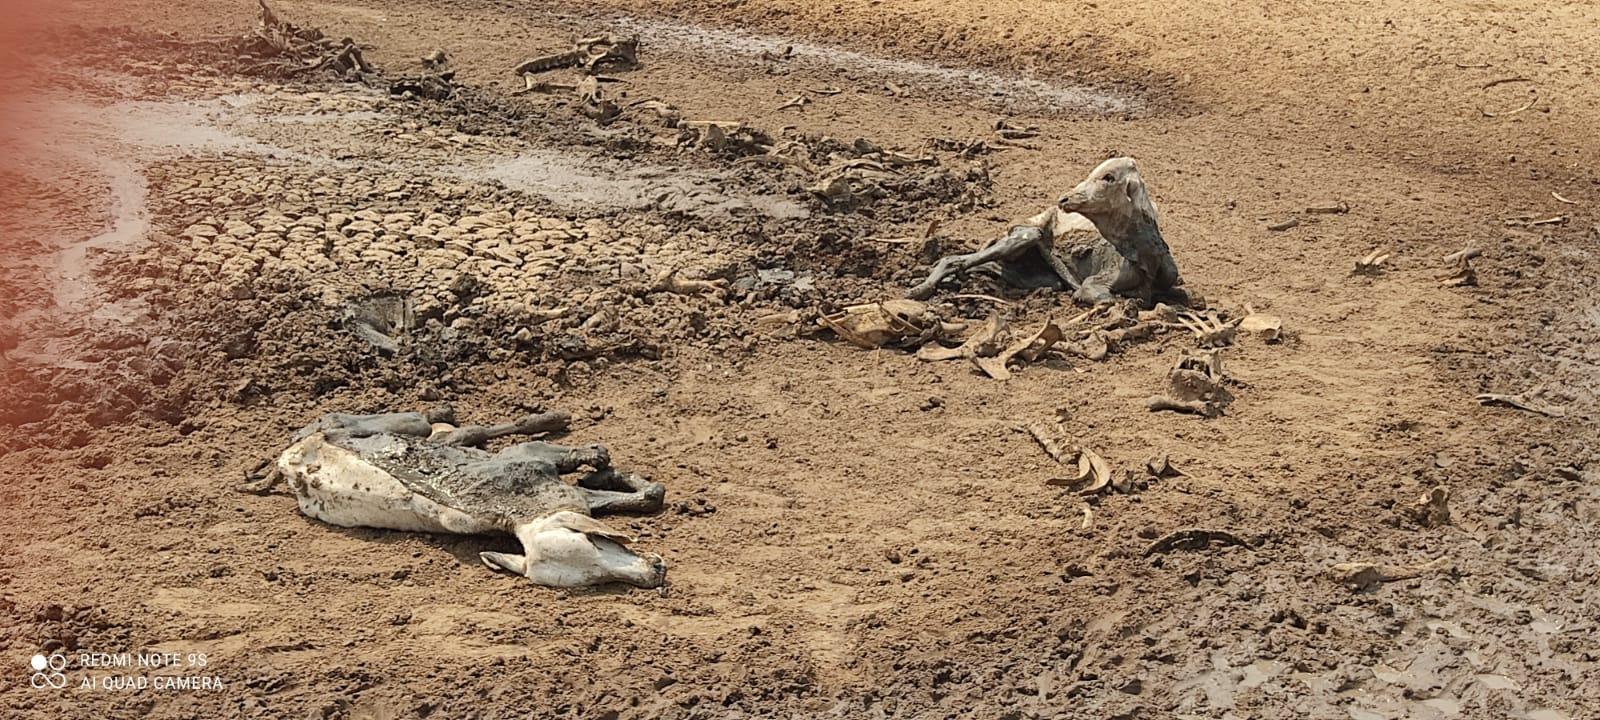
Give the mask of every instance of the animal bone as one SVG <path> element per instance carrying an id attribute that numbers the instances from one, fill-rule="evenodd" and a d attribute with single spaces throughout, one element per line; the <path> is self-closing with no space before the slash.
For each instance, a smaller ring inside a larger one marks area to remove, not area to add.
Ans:
<path id="1" fill-rule="evenodd" d="M 671 268 L 658 273 L 649 287 L 647 292 L 669 292 L 685 295 L 708 294 L 719 294 L 724 290 L 727 283 L 726 279 L 704 280 L 694 280 L 680 277 L 678 268 Z"/>
<path id="2" fill-rule="evenodd" d="M 579 110 L 582 114 L 595 120 L 602 125 L 607 124 L 621 113 L 621 108 L 616 102 L 604 96 L 601 90 L 598 77 L 584 77 L 577 85 L 575 89 L 581 103 Z"/>
<path id="3" fill-rule="evenodd" d="M 1192 311 L 1183 311 L 1178 313 L 1179 323 L 1194 334 L 1200 347 L 1220 347 L 1231 345 L 1235 337 L 1238 319 L 1223 322 L 1214 309 L 1203 314 Z"/>
<path id="4" fill-rule="evenodd" d="M 1356 261 L 1353 274 L 1374 276 L 1383 273 L 1385 263 L 1391 256 L 1388 251 L 1380 248 L 1375 249 Z"/>
<path id="5" fill-rule="evenodd" d="M 1053 321 L 1048 320 L 1033 335 L 1019 340 L 991 358 L 971 357 L 972 362 L 991 378 L 1004 381 L 1012 376 L 1007 366 L 1013 358 L 1019 358 L 1025 362 L 1033 362 L 1052 346 L 1064 338 L 1062 331 Z"/>
<path id="6" fill-rule="evenodd" d="M 1245 307 L 1246 314 L 1239 323 L 1238 330 L 1258 335 L 1267 342 L 1271 343 L 1281 339 L 1282 327 L 1282 319 L 1276 316 L 1259 314 L 1248 303 Z"/>
<path id="7" fill-rule="evenodd" d="M 1532 402 L 1520 395 L 1506 394 L 1482 393 L 1474 397 L 1481 405 L 1500 405 L 1528 411 L 1554 418 L 1562 418 L 1566 414 L 1564 409 L 1544 405 Z"/>
<path id="8" fill-rule="evenodd" d="M 514 67 L 513 72 L 518 75 L 528 75 L 565 67 L 580 67 L 592 75 L 604 65 L 619 65 L 630 68 L 637 65 L 638 36 L 622 38 L 609 34 L 578 40 L 572 50 L 525 60 Z"/>
<path id="9" fill-rule="evenodd" d="M 1186 476 L 1188 474 L 1177 468 L 1171 463 L 1167 454 L 1163 453 L 1159 455 L 1153 455 L 1145 461 L 1145 468 L 1149 474 L 1157 478 L 1180 477 Z"/>
<path id="10" fill-rule="evenodd" d="M 300 27 L 283 21 L 264 0 L 258 0 L 258 22 L 249 41 L 254 44 L 245 51 L 249 56 L 268 58 L 247 69 L 252 73 L 290 77 L 330 69 L 341 75 L 370 73 L 374 70 L 364 59 L 360 48 L 351 39 L 334 40 L 324 36 L 319 29 Z"/>
<path id="11" fill-rule="evenodd" d="M 1146 557 L 1160 553 L 1166 553 L 1175 550 L 1197 550 L 1206 549 L 1214 543 L 1220 546 L 1238 545 L 1250 548 L 1249 544 L 1232 533 L 1225 531 L 1191 528 L 1178 530 L 1168 534 L 1150 544 L 1142 553 Z"/>
<path id="12" fill-rule="evenodd" d="M 998 337 L 1005 328 L 1007 323 L 996 312 L 957 348 L 948 348 L 937 345 L 926 345 L 918 350 L 916 357 L 924 361 L 939 361 L 992 355 L 999 350 L 994 344 Z"/>
<path id="13" fill-rule="evenodd" d="M 1214 350 L 1193 355 L 1185 354 L 1168 374 L 1169 394 L 1165 396 L 1153 396 L 1147 400 L 1147 407 L 1151 412 L 1168 410 L 1201 415 L 1208 418 L 1218 416 L 1233 399 L 1232 395 L 1224 386 L 1226 375 L 1222 367 L 1220 352 Z"/>
<path id="14" fill-rule="evenodd" d="M 995 121 L 994 128 L 997 135 L 1004 140 L 1022 140 L 1032 138 L 1040 135 L 1036 126 L 1021 126 L 1015 125 L 1004 119 Z"/>
<path id="15" fill-rule="evenodd" d="M 1080 495 L 1090 495 L 1100 492 L 1110 485 L 1112 480 L 1112 472 L 1108 463 L 1094 451 L 1081 447 L 1074 447 L 1070 452 L 1062 451 L 1057 459 L 1058 463 L 1065 465 L 1070 455 L 1075 459 L 1077 473 L 1072 477 L 1053 477 L 1046 480 L 1046 485 L 1067 487 Z"/>
<path id="16" fill-rule="evenodd" d="M 910 300 L 897 299 L 882 302 L 853 305 L 833 314 L 819 314 L 817 324 L 831 330 L 841 338 L 864 349 L 875 349 L 886 346 L 901 346 L 922 343 L 948 332 L 961 330 L 963 326 L 948 327 L 923 303 Z"/>
<path id="17" fill-rule="evenodd" d="M 674 106 L 658 100 L 642 100 L 630 104 L 626 109 L 654 113 L 668 127 L 676 127 L 682 115 Z"/>
<path id="18" fill-rule="evenodd" d="M 1448 563 L 1448 557 L 1441 557 L 1430 562 L 1417 565 L 1396 565 L 1367 562 L 1349 562 L 1337 564 L 1328 569 L 1329 576 L 1336 581 L 1357 590 L 1367 590 L 1380 584 L 1418 577 L 1426 573 L 1444 568 Z"/>
<path id="19" fill-rule="evenodd" d="M 1475 270 L 1471 264 L 1471 260 L 1482 256 L 1480 249 L 1468 248 L 1448 255 L 1444 259 L 1446 263 L 1454 263 L 1456 267 L 1452 274 L 1440 278 L 1441 284 L 1447 287 L 1475 286 L 1477 282 Z"/>
<path id="20" fill-rule="evenodd" d="M 1039 420 L 1026 425 L 1023 429 L 1028 432 L 1053 460 L 1059 464 L 1065 464 L 1068 457 L 1073 451 L 1066 447 L 1059 422 L 1053 429 Z"/>
<path id="21" fill-rule="evenodd" d="M 1431 528 L 1451 524 L 1451 515 L 1448 505 L 1450 494 L 1449 488 L 1440 486 L 1433 488 L 1421 496 L 1409 509 L 1408 513 L 1412 520 L 1425 527 Z"/>
<path id="22" fill-rule="evenodd" d="M 596 445 L 576 449 L 542 442 L 522 442 L 493 454 L 476 447 L 493 438 L 565 429 L 569 420 L 564 413 L 545 413 L 502 425 L 453 427 L 448 407 L 434 412 L 373 415 L 327 415 L 298 432 L 293 443 L 278 456 L 277 467 L 306 515 L 333 525 L 461 534 L 508 534 L 517 537 L 525 552 L 519 555 L 483 551 L 479 558 L 490 568 L 508 570 L 541 585 L 565 587 L 621 582 L 651 589 L 663 585 L 666 565 L 658 555 L 636 553 L 625 546 L 633 539 L 591 517 L 604 512 L 655 512 L 663 506 L 664 490 L 660 485 L 613 469 L 607 449 Z M 584 467 L 592 468 L 571 486 L 560 477 Z"/>

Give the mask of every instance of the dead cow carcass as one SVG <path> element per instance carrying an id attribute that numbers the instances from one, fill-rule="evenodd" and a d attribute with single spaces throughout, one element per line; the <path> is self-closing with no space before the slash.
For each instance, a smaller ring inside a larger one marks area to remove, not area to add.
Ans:
<path id="1" fill-rule="evenodd" d="M 1058 204 L 1013 227 L 1004 238 L 974 253 L 946 256 L 936 263 L 927 279 L 910 289 L 907 296 L 918 299 L 931 297 L 940 281 L 953 274 L 985 266 L 996 271 L 1002 281 L 1015 287 L 1069 289 L 1079 303 L 1106 304 L 1118 296 L 1177 305 L 1189 304 L 1177 267 L 1159 230 L 1157 212 L 1133 158 L 1119 157 L 1102 162 L 1085 180 L 1059 199 Z M 1068 252 L 1065 260 L 1056 253 L 1058 245 Z"/>
<path id="2" fill-rule="evenodd" d="M 569 421 L 564 413 L 539 413 L 505 425 L 453 427 L 449 408 L 427 412 L 372 415 L 328 414 L 298 433 L 292 445 L 279 456 L 276 468 L 292 489 L 304 514 L 334 525 L 459 534 L 511 534 L 521 542 L 525 554 L 479 553 L 485 565 L 519 574 L 542 586 L 569 587 L 621 582 L 649 589 L 663 584 L 666 566 L 660 556 L 633 552 L 627 546 L 631 538 L 593 518 L 592 514 L 612 512 L 654 512 L 663 505 L 663 486 L 612 469 L 607 449 L 597 445 L 575 448 L 540 442 L 523 442 L 492 454 L 478 446 L 497 437 L 535 434 L 564 429 Z M 560 476 L 589 467 L 573 486 Z"/>

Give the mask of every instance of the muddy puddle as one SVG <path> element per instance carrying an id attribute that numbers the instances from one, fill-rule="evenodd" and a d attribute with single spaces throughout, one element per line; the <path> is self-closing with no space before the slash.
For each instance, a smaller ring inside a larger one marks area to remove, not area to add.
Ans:
<path id="1" fill-rule="evenodd" d="M 625 16 L 614 21 L 618 31 L 640 34 L 651 46 L 715 58 L 730 56 L 785 56 L 793 65 L 856 77 L 873 77 L 891 80 L 909 87 L 960 95 L 975 102 L 1014 111 L 1115 115 L 1140 111 L 1143 105 L 1137 99 L 1082 85 L 1056 83 L 1032 78 L 1013 77 L 990 71 L 872 55 L 778 36 L 755 35 L 657 19 Z"/>
<path id="2" fill-rule="evenodd" d="M 653 207 L 698 216 L 721 215 L 762 214 L 778 218 L 805 218 L 810 212 L 801 204 L 784 196 L 757 194 L 733 194 L 723 191 L 731 182 L 713 175 L 661 166 L 630 164 L 625 168 L 609 158 L 585 156 L 548 149 L 531 149 L 511 157 L 497 158 L 480 164 L 455 167 L 447 171 L 469 180 L 493 180 L 515 190 L 543 197 L 560 207 L 633 210 Z"/>

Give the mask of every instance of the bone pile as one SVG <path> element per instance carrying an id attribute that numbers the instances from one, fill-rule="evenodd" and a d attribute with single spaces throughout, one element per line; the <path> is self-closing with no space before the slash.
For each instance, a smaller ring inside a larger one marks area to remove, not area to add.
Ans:
<path id="1" fill-rule="evenodd" d="M 263 0 L 259 0 L 259 12 L 257 25 L 250 34 L 220 43 L 223 50 L 236 56 L 239 71 L 244 74 L 264 77 L 287 78 L 328 70 L 342 77 L 373 73 L 373 68 L 363 58 L 361 49 L 351 38 L 335 39 L 325 36 L 319 29 L 294 25 L 285 21 Z"/>

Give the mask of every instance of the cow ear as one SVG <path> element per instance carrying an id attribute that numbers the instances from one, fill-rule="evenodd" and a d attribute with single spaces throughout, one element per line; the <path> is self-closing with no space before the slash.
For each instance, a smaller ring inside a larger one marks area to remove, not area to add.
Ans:
<path id="1" fill-rule="evenodd" d="M 484 564 L 492 569 L 507 571 L 520 576 L 526 574 L 526 557 L 519 555 L 513 555 L 495 552 L 480 552 L 480 559 Z"/>
<path id="2" fill-rule="evenodd" d="M 1145 196 L 1145 188 L 1141 178 L 1134 174 L 1126 178 L 1124 183 L 1126 192 L 1129 199 L 1138 205 Z"/>
<path id="3" fill-rule="evenodd" d="M 562 527 L 588 535 L 600 537 L 625 545 L 635 541 L 632 536 L 614 529 L 589 516 L 576 513 L 563 513 L 557 525 Z"/>
<path id="4" fill-rule="evenodd" d="M 1136 174 L 1132 174 L 1125 180 L 1125 189 L 1128 197 L 1133 206 L 1153 219 L 1157 214 L 1156 209 L 1141 178 Z"/>

